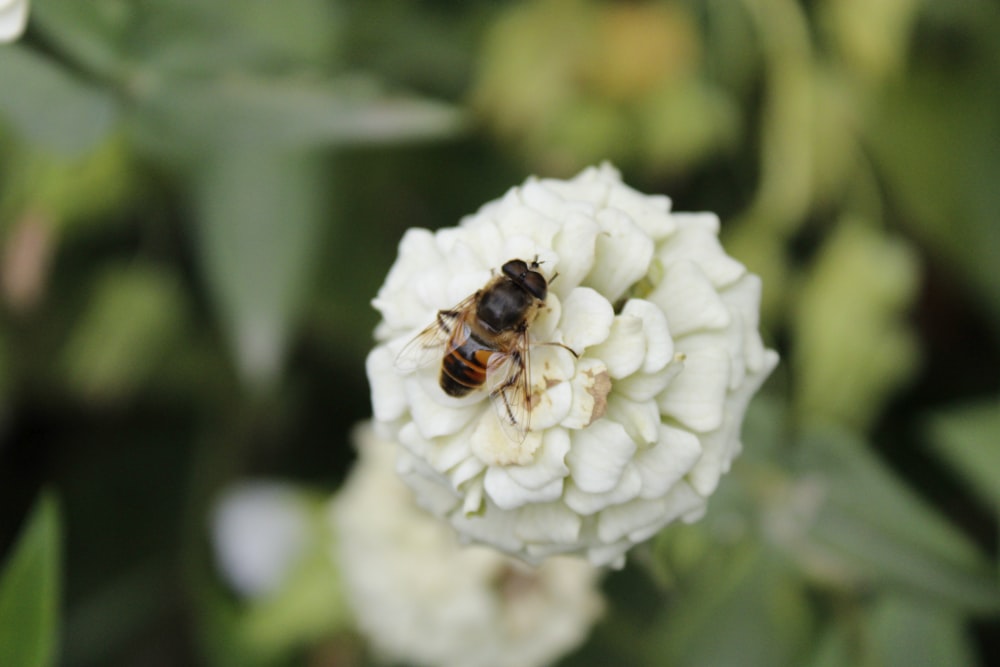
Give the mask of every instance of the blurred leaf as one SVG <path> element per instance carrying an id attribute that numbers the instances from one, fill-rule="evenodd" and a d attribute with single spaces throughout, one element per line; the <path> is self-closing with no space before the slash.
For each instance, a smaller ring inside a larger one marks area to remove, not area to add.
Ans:
<path id="1" fill-rule="evenodd" d="M 978 663 L 975 657 L 975 651 L 967 634 L 963 617 L 956 610 L 931 604 L 923 599 L 915 599 L 894 595 L 883 595 L 878 598 L 863 627 L 867 630 L 868 640 L 864 643 L 874 654 L 870 663 L 884 667 L 931 667 L 954 666 L 972 667 Z"/>
<path id="2" fill-rule="evenodd" d="M 280 149 L 314 149 L 320 146 L 383 143 L 440 138 L 455 134 L 462 126 L 462 117 L 457 109 L 446 104 L 419 98 L 384 94 L 372 81 L 267 79 L 230 76 L 222 80 L 203 83 L 175 82 L 152 90 L 141 106 L 138 127 L 141 140 L 151 147 L 167 155 L 186 157 L 210 147 L 229 147 L 245 143 L 256 145 L 273 152 Z"/>
<path id="3" fill-rule="evenodd" d="M 129 149 L 122 134 L 116 133 L 106 137 L 91 150 L 69 157 L 26 146 L 11 157 L 5 171 L 8 187 L 4 189 L 0 198 L 4 208 L 18 214 L 27 211 L 42 213 L 53 228 L 61 232 L 71 230 L 79 223 L 97 225 L 114 223 L 114 216 L 102 215 L 122 205 L 132 193 L 135 183 L 135 166 L 130 158 Z"/>
<path id="4" fill-rule="evenodd" d="M 857 221 L 848 219 L 841 222 L 821 250 L 800 290 L 792 320 L 794 340 L 792 367 L 797 384 L 795 406 L 804 420 L 835 420 L 863 429 L 878 415 L 888 397 L 914 370 L 918 360 L 917 339 L 904 318 L 904 311 L 915 299 L 919 276 L 917 257 L 912 247 L 902 238 L 888 236 Z"/>
<path id="5" fill-rule="evenodd" d="M 217 152 L 206 164 L 197 185 L 199 217 L 196 240 L 204 273 L 242 376 L 253 385 L 264 386 L 277 379 L 311 281 L 325 207 L 322 171 L 314 159 L 265 147 L 241 145 Z"/>
<path id="6" fill-rule="evenodd" d="M 18 136 L 42 149 L 69 157 L 75 157 L 93 149 L 108 135 L 117 119 L 118 109 L 113 97 L 84 83 L 52 61 L 34 51 L 15 45 L 5 45 L 0 60 L 0 90 L 5 91 L 0 97 L 0 121 L 6 120 Z"/>
<path id="7" fill-rule="evenodd" d="M 815 113 L 815 97 L 812 82 L 814 70 L 808 20 L 804 9 L 798 3 L 787 1 L 748 0 L 741 4 L 749 10 L 762 52 L 766 80 L 760 132 L 760 184 L 748 216 L 781 233 L 791 233 L 804 220 L 813 196 L 810 165 L 811 155 L 810 132 Z"/>
<path id="8" fill-rule="evenodd" d="M 743 548 L 732 553 L 721 566 L 700 573 L 665 611 L 645 662 L 650 665 L 761 667 L 796 664 L 812 630 L 813 619 L 803 584 L 785 559 L 761 547 L 744 542 Z"/>
<path id="9" fill-rule="evenodd" d="M 929 250 L 951 263 L 953 270 L 979 294 L 990 309 L 995 327 L 1000 332 L 1000 281 L 996 280 L 996 248 L 1000 247 L 1000 189 L 996 188 L 995 176 L 1000 170 L 1000 154 L 996 137 L 1000 136 L 1000 116 L 994 112 L 1000 105 L 1000 57 L 995 36 L 1000 26 L 1000 13 L 993 11 L 980 27 L 985 31 L 992 25 L 990 52 L 973 61 L 977 65 L 941 72 L 918 71 L 900 83 L 886 87 L 879 115 L 871 125 L 869 138 L 892 195 L 897 198 L 907 218 Z M 968 34 L 970 45 L 975 42 Z"/>
<path id="10" fill-rule="evenodd" d="M 60 515 L 56 500 L 51 493 L 45 492 L 38 500 L 0 576 L 0 664 L 21 667 L 43 667 L 55 664 L 57 644 L 60 588 Z"/>
<path id="11" fill-rule="evenodd" d="M 170 274 L 158 268 L 145 265 L 109 268 L 98 278 L 82 318 L 73 331 L 63 353 L 63 364 L 70 386 L 90 398 L 100 400 L 119 399 L 136 389 L 158 365 L 165 362 L 166 353 L 180 331 L 184 316 L 184 301 L 180 286 Z"/>
<path id="12" fill-rule="evenodd" d="M 804 663 L 804 667 L 842 667 L 857 664 L 858 660 L 854 653 L 852 644 L 844 629 L 840 624 L 833 622 L 828 625 L 822 636 L 818 639 L 814 653 Z"/>
<path id="13" fill-rule="evenodd" d="M 820 4 L 820 21 L 839 50 L 841 58 L 864 78 L 876 83 L 902 70 L 905 64 L 912 25 L 917 20 L 921 2 L 917 0 L 827 0 Z"/>
<path id="14" fill-rule="evenodd" d="M 223 0 L 207 3 L 194 0 L 155 0 L 140 5 L 122 0 L 34 0 L 32 22 L 67 54 L 90 71 L 125 84 L 135 84 L 137 78 L 158 77 L 168 73 L 186 72 L 192 74 L 229 70 L 238 67 L 263 67 L 294 63 L 310 64 L 327 61 L 338 44 L 337 32 L 341 26 L 335 4 L 319 0 L 286 0 L 281 3 Z M 140 77 L 135 75 L 141 65 L 144 71 Z"/>
<path id="15" fill-rule="evenodd" d="M 247 591 L 236 604 L 231 594 L 225 593 L 216 586 L 207 584 L 197 587 L 206 622 L 206 642 L 216 665 L 282 665 L 301 648 L 314 645 L 351 626 L 352 620 L 334 557 L 335 552 L 328 496 L 296 488 L 295 511 L 303 514 L 305 540 L 300 549 L 283 567 L 274 587 L 252 592 Z M 226 561 L 235 556 L 260 562 L 261 554 L 245 550 L 221 559 L 216 551 L 216 566 L 224 578 L 235 563 Z M 232 587 L 239 589 L 234 581 Z"/>
<path id="16" fill-rule="evenodd" d="M 291 573 L 289 579 L 277 594 L 253 603 L 247 608 L 240 623 L 242 640 L 256 652 L 269 655 L 285 653 L 296 647 L 313 643 L 347 626 L 352 622 L 340 576 L 332 558 L 333 547 L 328 540 L 318 540 Z M 314 517 L 314 534 L 327 537 L 329 531 L 328 522 L 322 514 Z"/>
<path id="17" fill-rule="evenodd" d="M 740 135 L 740 117 L 734 101 L 724 90 L 702 79 L 692 78 L 685 82 L 664 87 L 647 97 L 637 108 L 637 116 L 643 140 L 637 150 L 645 155 L 650 163 L 671 171 L 690 171 L 694 165 L 722 149 L 731 147 Z"/>
<path id="18" fill-rule="evenodd" d="M 1000 509 L 1000 447 L 997 442 L 1000 437 L 1000 400 L 988 399 L 950 409 L 934 416 L 930 422 L 931 443 L 938 454 L 970 483 L 976 491 L 985 501 Z"/>
<path id="19" fill-rule="evenodd" d="M 1000 609 L 1000 590 L 987 560 L 966 538 L 910 491 L 857 440 L 843 431 L 829 429 L 815 432 L 801 441 L 801 474 L 806 481 L 811 480 L 826 491 L 804 528 L 812 544 L 860 579 L 859 584 L 869 586 L 879 585 L 931 598 L 939 604 L 974 612 L 990 612 Z"/>
<path id="20" fill-rule="evenodd" d="M 292 67 L 315 68 L 318 64 L 329 63 L 340 41 L 338 33 L 342 25 L 338 12 L 338 4 L 322 0 L 287 0 L 277 3 L 248 0 L 217 0 L 207 3 L 200 0 L 155 0 L 147 3 L 146 11 L 137 14 L 130 28 L 136 50 L 135 58 L 152 73 L 159 77 L 179 74 L 197 77 L 220 72 L 286 69 Z"/>
<path id="21" fill-rule="evenodd" d="M 76 666 L 113 664 L 113 657 L 145 630 L 161 620 L 166 611 L 164 603 L 174 592 L 171 588 L 174 582 L 170 579 L 170 564 L 150 561 L 115 575 L 112 581 L 104 582 L 99 590 L 71 608 L 66 622 L 63 656 L 63 664 Z"/>
<path id="22" fill-rule="evenodd" d="M 109 77 L 118 73 L 123 68 L 124 52 L 132 17 L 140 10 L 135 4 L 126 0 L 89 0 L 85 3 L 74 0 L 33 0 L 31 8 L 31 24 L 47 37 L 50 43 L 55 44 L 61 53 L 71 58 L 91 73 Z"/>

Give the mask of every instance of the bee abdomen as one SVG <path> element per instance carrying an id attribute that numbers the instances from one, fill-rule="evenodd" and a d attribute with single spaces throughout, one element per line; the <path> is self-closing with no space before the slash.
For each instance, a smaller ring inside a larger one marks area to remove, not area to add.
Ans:
<path id="1" fill-rule="evenodd" d="M 484 362 L 492 352 L 477 345 L 466 345 L 460 346 L 444 357 L 439 378 L 439 384 L 446 393 L 455 397 L 460 397 L 483 385 L 486 379 L 486 368 Z"/>

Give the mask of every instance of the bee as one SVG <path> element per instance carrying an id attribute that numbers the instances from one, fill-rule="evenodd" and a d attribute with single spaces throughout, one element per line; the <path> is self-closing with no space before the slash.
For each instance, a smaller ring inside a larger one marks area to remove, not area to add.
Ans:
<path id="1" fill-rule="evenodd" d="M 536 258 L 530 263 L 516 258 L 503 264 L 500 274 L 495 276 L 483 287 L 451 309 L 439 311 L 434 322 L 418 334 L 401 350 L 396 359 L 396 368 L 406 372 L 427 365 L 436 360 L 440 362 L 439 384 L 446 394 L 459 398 L 485 386 L 494 405 L 501 425 L 509 438 L 518 444 L 524 440 L 529 429 L 531 385 L 528 330 L 547 297 L 548 281 L 538 270 L 540 264 Z"/>

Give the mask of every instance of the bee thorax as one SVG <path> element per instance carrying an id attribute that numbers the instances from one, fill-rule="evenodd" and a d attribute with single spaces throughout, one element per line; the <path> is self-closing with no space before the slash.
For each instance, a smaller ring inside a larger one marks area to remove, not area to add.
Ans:
<path id="1" fill-rule="evenodd" d="M 502 282 L 484 292 L 477 306 L 476 315 L 483 324 L 496 333 L 515 329 L 523 323 L 535 299 L 519 286 L 511 282 Z"/>

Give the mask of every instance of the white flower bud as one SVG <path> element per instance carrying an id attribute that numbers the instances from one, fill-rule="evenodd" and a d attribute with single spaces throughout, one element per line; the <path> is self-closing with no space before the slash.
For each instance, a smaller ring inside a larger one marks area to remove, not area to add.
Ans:
<path id="1" fill-rule="evenodd" d="M 585 554 L 593 564 L 621 566 L 626 551 L 676 519 L 690 521 L 701 517 L 707 500 L 740 448 L 740 427 L 747 403 L 778 362 L 776 353 L 764 347 L 757 329 L 761 281 L 723 251 L 718 240 L 718 218 L 710 213 L 671 213 L 669 198 L 643 195 L 623 184 L 616 169 L 606 164 L 567 180 L 529 180 L 454 227 L 433 232 L 412 228 L 401 241 L 398 258 L 373 303 L 383 317 L 375 332 L 378 343 L 367 361 L 375 418 L 381 433 L 400 444 L 399 471 L 424 506 L 447 518 L 464 539 L 489 544 L 533 564 L 553 554 Z M 523 416 L 529 430 L 520 438 L 503 424 L 504 408 L 493 409 L 490 388 L 478 388 L 457 399 L 445 392 L 439 381 L 444 344 L 430 363 L 401 366 L 393 360 L 416 334 L 438 321 L 455 331 L 464 321 L 437 317 L 485 287 L 507 261 L 537 262 L 548 283 L 547 298 L 527 326 L 530 386 Z"/>
<path id="2" fill-rule="evenodd" d="M 345 486 L 330 507 L 337 540 L 336 558 L 359 628 L 385 660 L 438 667 L 538 667 L 551 664 L 583 641 L 603 605 L 597 586 L 598 570 L 578 559 L 554 559 L 535 569 L 488 548 L 460 545 L 451 528 L 415 505 L 412 491 L 400 481 L 394 470 L 395 445 L 377 438 L 368 424 L 355 432 L 360 458 Z"/>
<path id="3" fill-rule="evenodd" d="M 214 551 L 220 572 L 236 591 L 248 598 L 259 598 L 275 593 L 285 584 L 289 573 L 301 558 L 309 539 L 308 507 L 300 492 L 291 485 L 279 482 L 259 481 L 242 483 L 227 489 L 214 505 L 211 520 Z"/>

